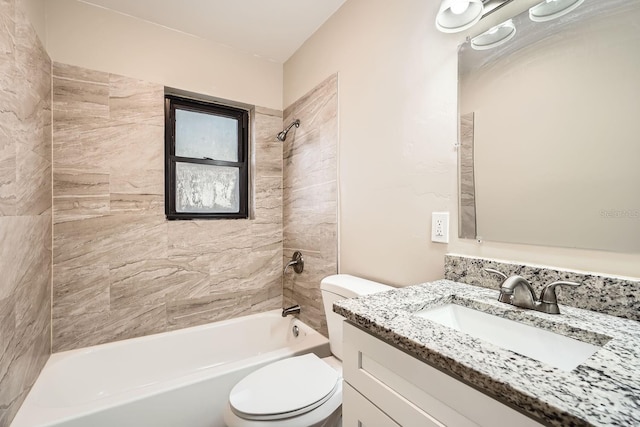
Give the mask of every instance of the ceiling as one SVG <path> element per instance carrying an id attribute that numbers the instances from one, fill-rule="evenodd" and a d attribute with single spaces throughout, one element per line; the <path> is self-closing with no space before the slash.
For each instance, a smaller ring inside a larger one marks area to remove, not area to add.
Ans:
<path id="1" fill-rule="evenodd" d="M 347 0 L 150 0 L 78 0 L 86 3 L 101 7 L 186 33 L 279 63 L 283 63 Z"/>

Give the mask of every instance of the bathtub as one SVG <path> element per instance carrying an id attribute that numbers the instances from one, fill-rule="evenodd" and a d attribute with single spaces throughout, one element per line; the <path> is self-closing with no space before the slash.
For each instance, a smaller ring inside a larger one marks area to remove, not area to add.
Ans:
<path id="1" fill-rule="evenodd" d="M 331 355 L 327 339 L 297 319 L 282 318 L 279 310 L 272 311 L 185 329 L 52 354 L 10 427 L 42 427 L 46 426 L 67 427 L 209 427 L 224 426 L 222 415 L 231 388 L 247 374 L 273 361 L 299 354 L 313 352 L 322 357 Z M 296 338 L 293 332 L 295 325 L 299 332 Z"/>

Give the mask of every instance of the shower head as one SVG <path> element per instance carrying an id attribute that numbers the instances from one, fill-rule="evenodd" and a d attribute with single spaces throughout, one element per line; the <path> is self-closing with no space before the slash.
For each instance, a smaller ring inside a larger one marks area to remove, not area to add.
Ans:
<path id="1" fill-rule="evenodd" d="M 289 125 L 286 129 L 279 133 L 276 137 L 279 141 L 284 142 L 288 133 L 290 129 L 294 126 L 297 128 L 300 126 L 300 120 L 296 119 L 294 122 Z"/>

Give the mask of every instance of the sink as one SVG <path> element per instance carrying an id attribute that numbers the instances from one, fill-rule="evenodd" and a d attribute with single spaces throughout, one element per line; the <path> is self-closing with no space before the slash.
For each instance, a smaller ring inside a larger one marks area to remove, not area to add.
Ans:
<path id="1" fill-rule="evenodd" d="M 415 312 L 414 315 L 421 317 L 467 334 L 500 347 L 531 358 L 565 371 L 570 371 L 581 364 L 597 351 L 600 347 L 549 331 L 451 303 Z"/>

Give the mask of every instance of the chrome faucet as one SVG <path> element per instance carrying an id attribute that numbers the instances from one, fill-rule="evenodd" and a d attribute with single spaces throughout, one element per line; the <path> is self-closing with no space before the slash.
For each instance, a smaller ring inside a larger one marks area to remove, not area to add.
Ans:
<path id="1" fill-rule="evenodd" d="M 301 307 L 297 304 L 295 305 L 287 308 L 283 308 L 282 313 L 282 317 L 286 317 L 287 315 L 298 314 L 300 313 L 301 309 Z"/>
<path id="2" fill-rule="evenodd" d="M 500 290 L 499 301 L 511 304 L 518 307 L 530 309 L 535 309 L 536 305 L 536 300 L 533 288 L 527 280 L 520 276 L 515 275 L 507 278 L 502 284 Z"/>
<path id="3" fill-rule="evenodd" d="M 304 268 L 304 260 L 300 251 L 295 251 L 290 261 L 285 265 L 284 269 L 283 274 L 286 274 L 289 268 L 293 267 L 294 271 L 299 274 L 303 272 Z"/>
<path id="4" fill-rule="evenodd" d="M 485 267 L 485 271 L 499 275 L 504 279 L 501 285 L 498 300 L 501 302 L 513 305 L 522 308 L 531 309 L 550 314 L 560 314 L 559 306 L 557 302 L 556 289 L 559 286 L 570 286 L 575 287 L 580 285 L 579 283 L 566 281 L 557 281 L 547 285 L 542 290 L 539 299 L 536 299 L 533 287 L 525 278 L 515 275 L 508 277 L 500 271 Z"/>

